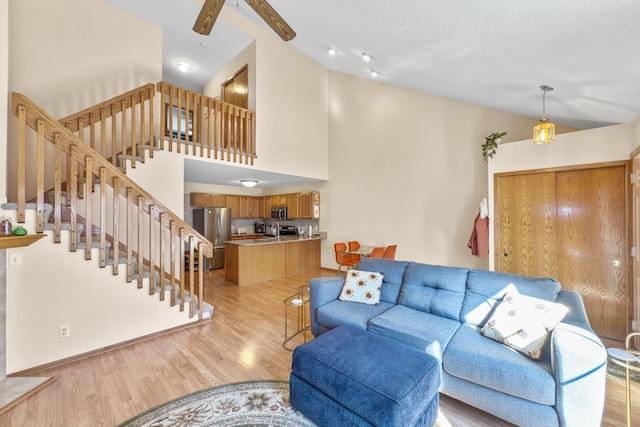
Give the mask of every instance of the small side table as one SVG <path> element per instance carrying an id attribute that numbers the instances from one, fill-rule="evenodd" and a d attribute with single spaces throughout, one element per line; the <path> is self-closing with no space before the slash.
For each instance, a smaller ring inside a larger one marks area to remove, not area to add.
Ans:
<path id="1" fill-rule="evenodd" d="M 616 355 L 615 353 L 616 349 L 608 349 L 608 357 L 611 362 L 624 368 L 625 368 L 626 403 L 626 411 L 627 427 L 631 427 L 631 401 L 630 378 L 630 371 L 640 372 L 640 359 L 638 359 L 640 352 L 630 349 L 631 339 L 635 336 L 640 336 L 640 333 L 635 332 L 628 335 L 627 334 L 625 348 L 623 351 L 630 357 L 624 357 L 624 355 Z"/>
<path id="2" fill-rule="evenodd" d="M 293 351 L 293 348 L 288 348 L 287 345 L 290 341 L 300 334 L 302 334 L 304 342 L 307 343 L 307 336 L 306 332 L 310 329 L 310 324 L 307 315 L 309 299 L 309 294 L 308 285 L 298 287 L 298 291 L 283 300 L 284 308 L 284 337 L 283 348 L 289 351 Z M 289 329 L 288 318 L 289 312 L 293 307 L 296 318 L 296 329 L 290 333 Z"/>

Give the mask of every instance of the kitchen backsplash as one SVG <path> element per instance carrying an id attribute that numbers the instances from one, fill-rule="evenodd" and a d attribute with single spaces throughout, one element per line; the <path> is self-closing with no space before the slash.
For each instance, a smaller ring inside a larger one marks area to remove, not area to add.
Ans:
<path id="1" fill-rule="evenodd" d="M 232 219 L 231 226 L 233 234 L 238 234 L 238 229 L 245 229 L 245 233 L 241 234 L 254 234 L 254 225 L 256 221 L 255 219 Z M 319 219 L 297 219 L 295 220 L 289 220 L 277 221 L 281 225 L 291 225 L 308 227 L 310 225 L 314 227 L 319 227 Z M 265 222 L 268 230 L 273 221 L 271 220 L 259 220 Z"/>

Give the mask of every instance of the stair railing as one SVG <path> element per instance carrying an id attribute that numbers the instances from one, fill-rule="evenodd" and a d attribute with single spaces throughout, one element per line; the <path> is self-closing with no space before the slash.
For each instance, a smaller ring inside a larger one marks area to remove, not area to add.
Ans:
<path id="1" fill-rule="evenodd" d="M 131 167 L 136 168 L 136 158 L 138 154 L 144 164 L 146 156 L 146 146 L 152 147 L 155 133 L 154 116 L 154 99 L 155 87 L 150 83 L 105 101 L 59 120 L 68 130 L 77 135 L 79 139 L 106 158 L 110 156 L 112 164 L 116 167 L 118 155 L 123 154 L 122 169 L 126 174 L 126 163 L 124 159 L 127 154 L 131 154 Z M 149 156 L 153 158 L 153 150 L 149 149 Z M 88 127 L 88 134 L 84 132 Z"/>
<path id="2" fill-rule="evenodd" d="M 143 285 L 144 267 L 149 270 L 149 294 L 154 295 L 156 286 L 155 276 L 157 271 L 160 282 L 160 299 L 164 300 L 165 278 L 169 280 L 171 305 L 176 305 L 174 288 L 179 284 L 180 311 L 185 309 L 185 291 L 193 297 L 194 293 L 195 256 L 198 256 L 198 265 L 204 265 L 203 256 L 213 257 L 213 245 L 179 217 L 145 191 L 90 146 L 85 144 L 64 125 L 50 116 L 22 94 L 12 92 L 12 112 L 18 119 L 18 193 L 18 222 L 24 222 L 28 187 L 35 188 L 36 200 L 36 227 L 38 234 L 44 231 L 44 206 L 45 176 L 53 174 L 54 188 L 54 241 L 59 244 L 62 226 L 61 214 L 63 183 L 63 159 L 66 173 L 67 204 L 70 209 L 70 251 L 75 252 L 77 248 L 77 219 L 79 194 L 84 193 L 84 217 L 99 225 L 99 248 L 100 266 L 105 268 L 107 259 L 107 227 L 111 226 L 113 245 L 113 274 L 118 274 L 119 247 L 121 238 L 127 253 L 126 272 L 127 283 L 133 280 L 133 251 L 138 253 L 137 282 L 140 289 Z M 92 236 L 88 231 L 85 236 L 85 258 L 91 260 Z M 53 159 L 45 159 L 45 140 L 54 144 Z M 198 315 L 202 319 L 203 286 L 199 286 Z M 189 298 L 189 316 L 193 318 L 195 311 L 195 298 Z M 80 169 L 84 170 L 84 181 L 90 185 L 77 185 Z M 189 289 L 185 290 L 185 281 L 183 277 L 186 270 L 189 275 Z M 124 224 L 120 224 L 121 218 L 121 203 L 125 209 Z M 36 162 L 27 162 L 27 153 L 36 158 Z M 93 195 L 95 178 L 99 188 L 97 195 Z M 199 281 L 203 283 L 202 269 L 198 269 Z M 111 198 L 106 195 L 111 188 Z M 94 199 L 98 200 L 96 209 Z"/>

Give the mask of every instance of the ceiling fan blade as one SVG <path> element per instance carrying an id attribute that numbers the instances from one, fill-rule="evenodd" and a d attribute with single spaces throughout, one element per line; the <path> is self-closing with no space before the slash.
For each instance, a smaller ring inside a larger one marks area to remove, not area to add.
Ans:
<path id="1" fill-rule="evenodd" d="M 204 35 L 209 35 L 218 16 L 224 4 L 224 0 L 205 0 L 202 8 L 193 27 L 193 30 L 198 33 Z"/>
<path id="2" fill-rule="evenodd" d="M 285 41 L 288 41 L 292 39 L 296 36 L 295 32 L 273 8 L 266 0 L 245 0 L 268 25 Z"/>

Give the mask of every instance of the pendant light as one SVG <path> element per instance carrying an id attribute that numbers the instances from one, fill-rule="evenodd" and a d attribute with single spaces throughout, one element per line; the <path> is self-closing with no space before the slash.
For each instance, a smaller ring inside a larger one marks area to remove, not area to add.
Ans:
<path id="1" fill-rule="evenodd" d="M 555 140 L 555 124 L 547 120 L 545 113 L 545 101 L 546 93 L 554 90 L 554 87 L 543 85 L 539 87 L 542 89 L 543 93 L 542 103 L 543 107 L 542 111 L 543 111 L 542 117 L 540 120 L 540 124 L 534 127 L 534 135 L 533 140 L 534 144 L 547 144 Z"/>

